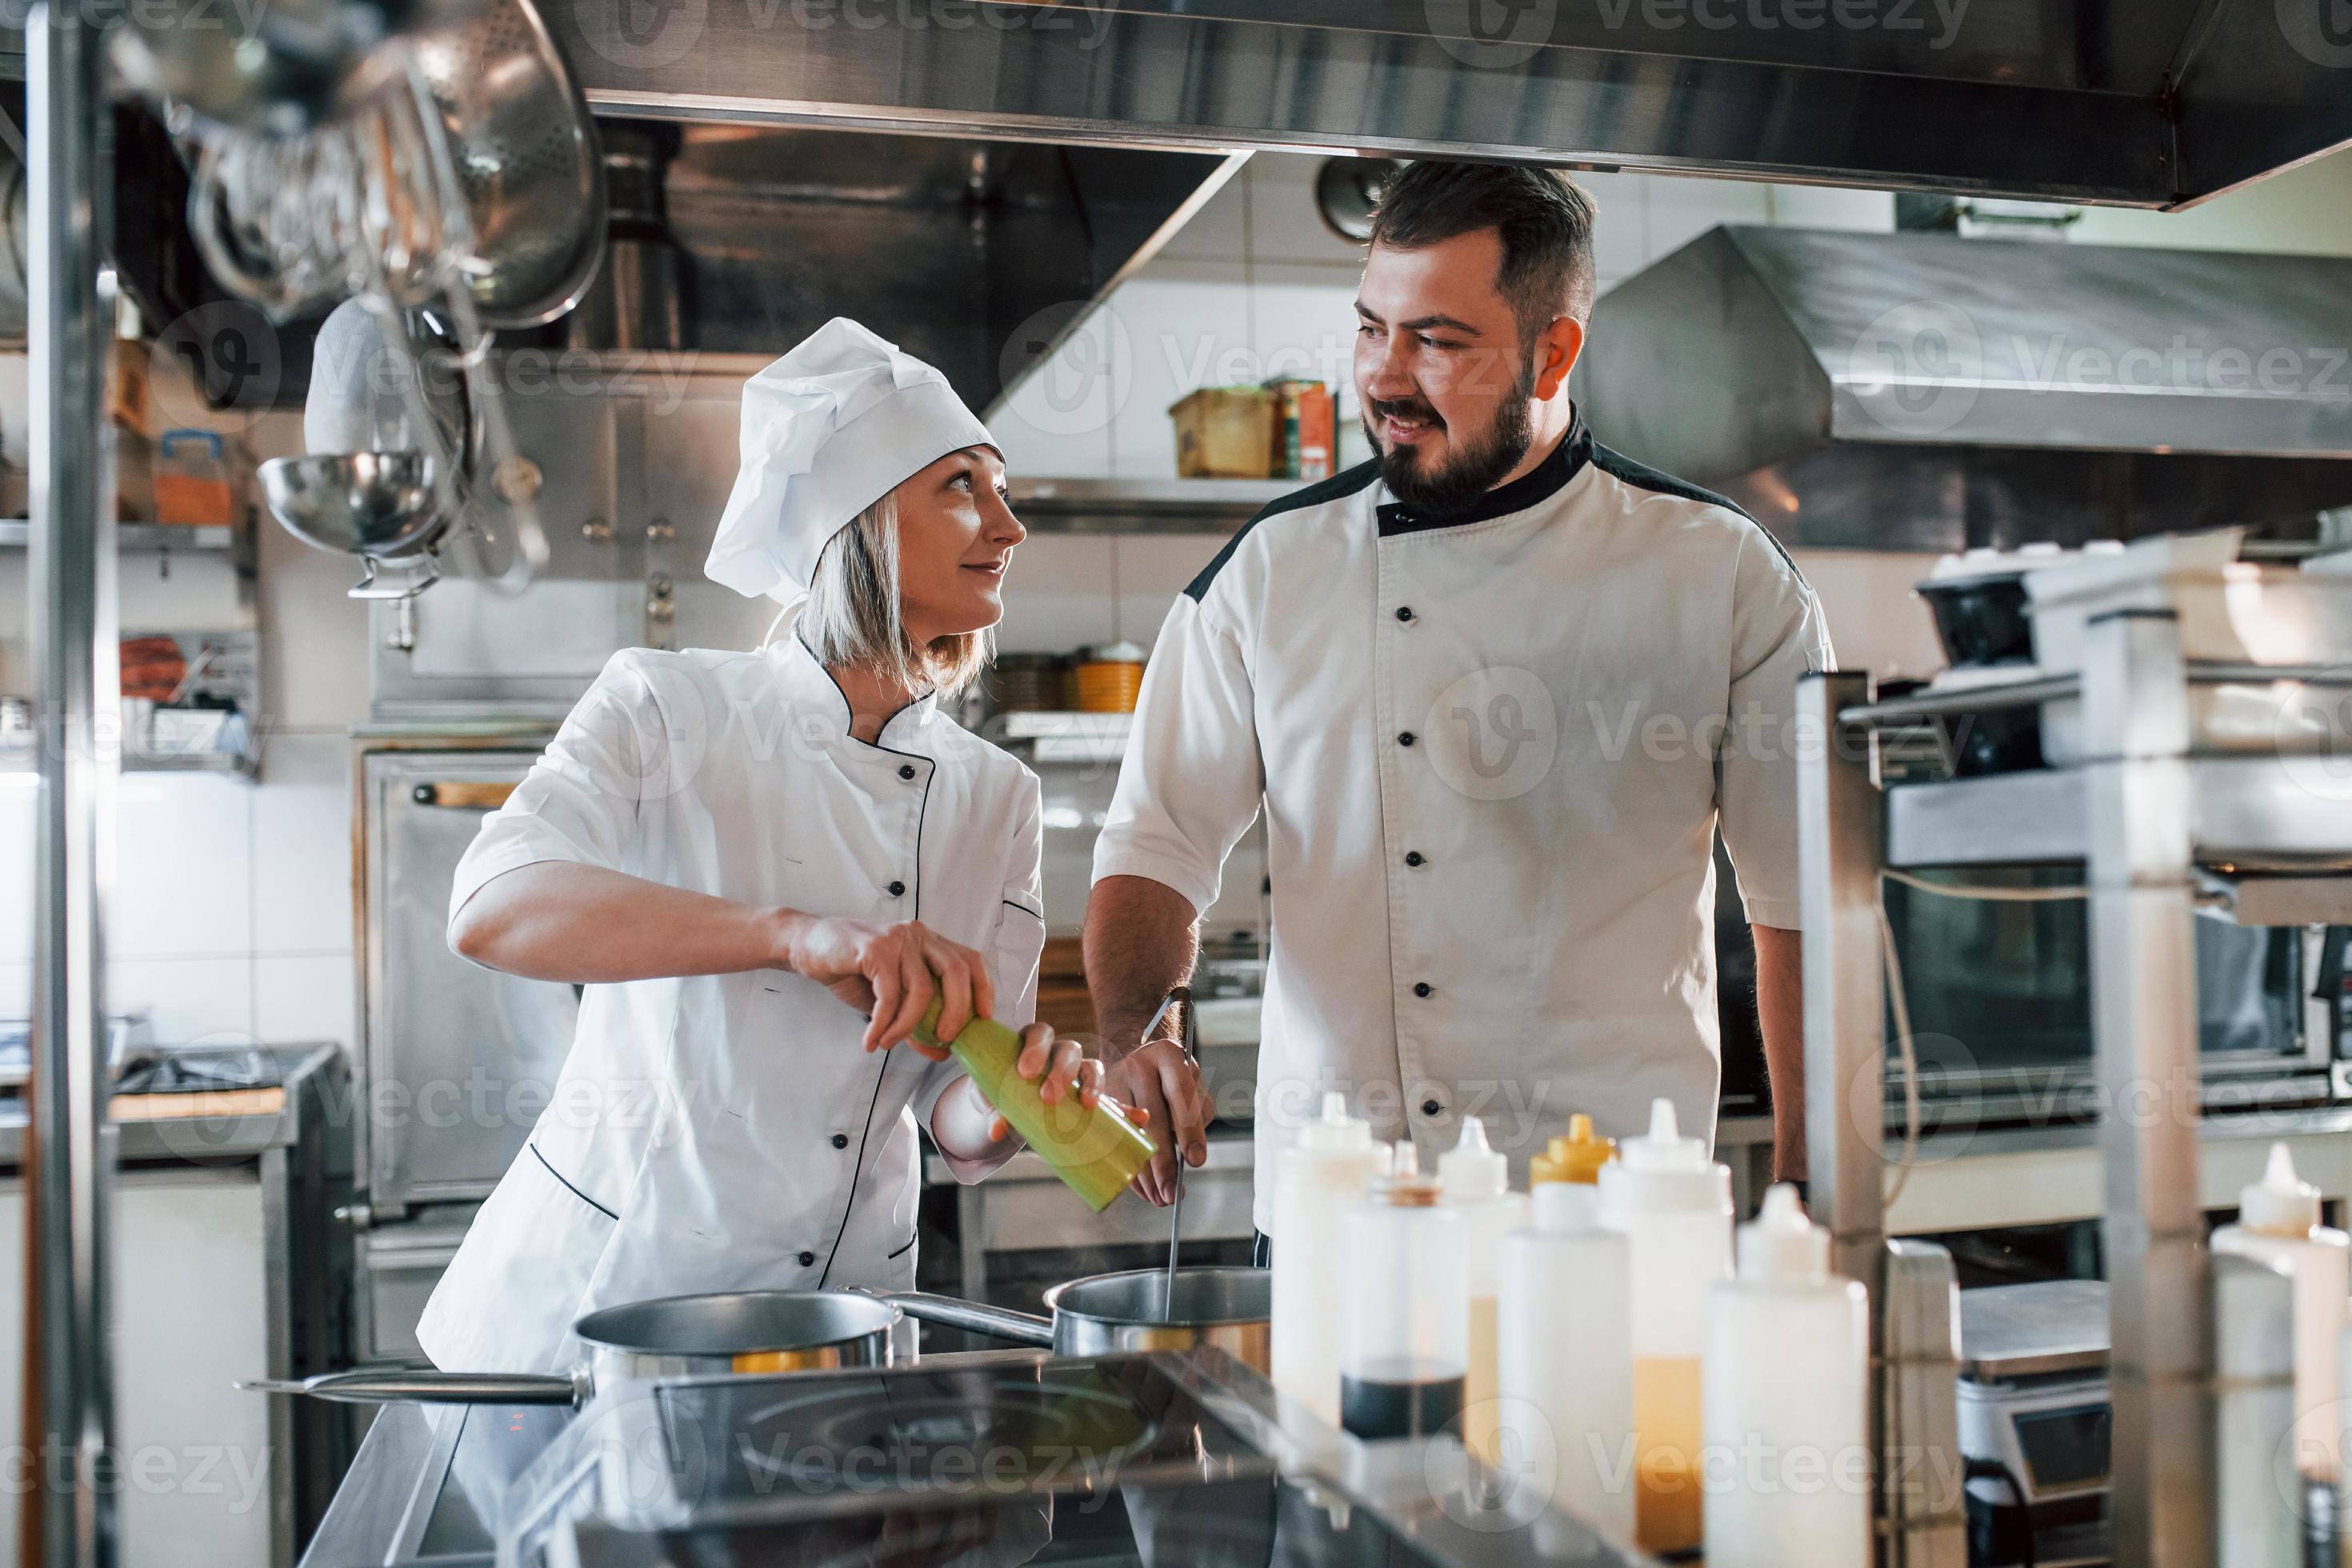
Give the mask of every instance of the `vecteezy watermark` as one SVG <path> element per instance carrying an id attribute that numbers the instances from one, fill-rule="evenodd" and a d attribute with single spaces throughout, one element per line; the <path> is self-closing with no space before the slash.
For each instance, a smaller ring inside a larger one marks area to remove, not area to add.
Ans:
<path id="1" fill-rule="evenodd" d="M 2278 703 L 2273 738 L 2280 754 L 2279 764 L 2292 784 L 2312 796 L 2345 806 L 2352 806 L 2352 689 L 2294 683 Z"/>
<path id="2" fill-rule="evenodd" d="M 656 70 L 677 63 L 700 41 L 709 21 L 709 0 L 575 0 L 572 15 L 581 37 L 590 49 L 614 66 L 629 70 Z"/>
<path id="3" fill-rule="evenodd" d="M 1423 0 L 1423 16 L 1431 37 L 1453 58 L 1475 69 L 1503 70 L 1525 65 L 1548 45 L 1570 40 L 1559 37 L 1564 13 L 1579 36 L 1594 21 L 1606 35 L 1634 29 L 1670 36 L 1689 28 L 1703 32 L 1808 33 L 1827 29 L 1925 35 L 1928 49 L 1939 51 L 1951 47 L 1961 28 L 1971 0 L 1570 0 L 1565 7 L 1561 0 Z"/>
<path id="4" fill-rule="evenodd" d="M 149 384 L 154 400 L 172 425 L 220 429 L 247 429 L 274 405 L 283 379 L 282 352 L 278 333 L 257 309 L 241 301 L 221 300 L 197 307 L 171 321 L 158 334 L 149 355 Z"/>
<path id="5" fill-rule="evenodd" d="M 1423 1078 L 1408 1084 L 1400 1079 L 1363 1079 L 1321 1073 L 1311 1076 L 1278 1074 L 1255 1081 L 1237 1076 L 1219 1079 L 1216 1110 L 1221 1117 L 1253 1114 L 1262 1131 L 1280 1132 L 1286 1138 L 1319 1117 L 1325 1093 L 1339 1092 L 1354 1114 L 1380 1128 L 1402 1128 L 1410 1110 L 1433 1115 L 1431 1105 L 1462 1121 L 1479 1121 L 1492 1146 L 1507 1153 L 1538 1152 L 1561 1116 L 1551 1102 L 1552 1079 L 1465 1076 L 1444 1079 Z"/>
<path id="6" fill-rule="evenodd" d="M 1079 49 L 1097 47 L 1114 25 L 1112 7 L 1101 0 L 1078 0 L 1042 6 L 1011 6 L 990 0 L 740 0 L 740 23 L 732 8 L 738 0 L 724 0 L 729 6 L 727 38 L 789 30 L 805 33 L 892 31 L 902 35 L 994 33 L 1030 31 L 1055 35 Z M 711 27 L 712 0 L 575 0 L 573 13 L 580 34 L 591 50 L 614 65 L 628 70 L 656 70 L 675 64 L 701 42 Z"/>
<path id="7" fill-rule="evenodd" d="M 1858 337 L 1849 352 L 1845 384 L 1875 421 L 1895 434 L 1920 437 L 1947 433 L 1974 407 L 1984 370 L 1982 340 L 1972 318 L 1958 307 L 1937 300 L 1916 300 L 1895 306 L 1874 318 Z"/>
<path id="8" fill-rule="evenodd" d="M 999 355 L 1000 384 L 1013 389 L 1007 404 L 1013 414 L 1044 434 L 1070 437 L 1107 428 L 1125 406 L 1135 380 L 1134 343 L 1125 321 L 1115 309 L 1082 300 L 1058 303 L 1031 314 L 1006 340 Z"/>
<path id="9" fill-rule="evenodd" d="M 1515 798 L 1534 790 L 1549 774 L 1558 755 L 1560 739 L 1556 708 L 1549 687 L 1535 672 L 1517 667 L 1494 667 L 1472 672 L 1451 684 L 1433 700 L 1423 721 L 1429 763 L 1443 781 L 1458 793 L 1474 800 L 1495 801 Z"/>
<path id="10" fill-rule="evenodd" d="M 37 1489 L 62 1496 L 85 1489 L 115 1494 L 226 1498 L 227 1512 L 240 1517 L 261 1506 L 270 1473 L 271 1449 L 265 1444 L 252 1448 L 217 1443 L 177 1446 L 152 1444 L 103 1449 L 85 1469 L 82 1452 L 75 1446 L 45 1442 L 37 1449 L 24 1444 L 0 1445 L 0 1495 L 19 1499 Z"/>
<path id="11" fill-rule="evenodd" d="M 1430 32 L 1446 52 L 1465 65 L 1480 69 L 1508 69 L 1526 63 L 1551 40 L 1559 10 L 1559 0 L 1424 0 L 1424 15 Z"/>
<path id="12" fill-rule="evenodd" d="M 2314 64 L 2332 69 L 2352 68 L 2352 5 L 2344 0 L 2274 0 L 2274 16 L 2280 32 L 2295 52 Z"/>
<path id="13" fill-rule="evenodd" d="M 2234 343 L 2180 331 L 2161 342 L 2092 342 L 2065 331 L 1986 335 L 1969 312 L 1947 300 L 1919 300 L 1895 306 L 1874 319 L 1851 344 L 1840 384 L 1875 423 L 1895 435 L 1925 437 L 1948 433 L 1968 416 L 1987 394 L 2263 399 L 2352 404 L 2352 345 L 2320 343 Z"/>
<path id="14" fill-rule="evenodd" d="M 1592 0 L 1606 28 L 1618 31 L 1635 14 L 1649 31 L 1673 33 L 1689 26 L 1704 31 L 1812 32 L 1826 27 L 1853 32 L 1933 33 L 1926 41 L 1930 50 L 1944 50 L 1954 41 L 1964 21 L 1970 0 Z"/>

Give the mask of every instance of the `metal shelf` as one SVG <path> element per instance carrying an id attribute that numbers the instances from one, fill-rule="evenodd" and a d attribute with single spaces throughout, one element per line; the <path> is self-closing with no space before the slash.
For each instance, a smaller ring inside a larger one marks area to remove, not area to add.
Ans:
<path id="1" fill-rule="evenodd" d="M 1132 723 L 1130 712 L 1016 711 L 995 714 L 982 722 L 982 736 L 1005 745 L 1027 747 L 1033 763 L 1110 763 L 1122 761 Z"/>
<path id="2" fill-rule="evenodd" d="M 1270 502 L 1318 481 L 1288 479 L 1029 479 L 1012 481 L 1009 493 L 1013 510 L 1032 531 L 1075 533 L 1232 533 Z"/>
<path id="3" fill-rule="evenodd" d="M 1885 791 L 1885 865 L 1903 869 L 2080 862 L 2088 856 L 2090 834 L 2084 770 L 2051 768 L 1965 779 L 1895 784 Z M 2352 803 L 2345 780 L 2330 773 L 2327 758 L 2196 757 L 2186 762 L 2192 858 L 2200 865 L 2220 869 L 2315 873 L 2352 871 L 2345 826 Z"/>
<path id="4" fill-rule="evenodd" d="M 163 551 L 180 550 L 223 552 L 235 549 L 236 530 L 228 526 L 162 524 L 126 522 L 116 524 L 116 540 L 118 551 Z M 26 520 L 0 520 L 0 548 L 25 548 L 29 544 L 30 524 Z"/>

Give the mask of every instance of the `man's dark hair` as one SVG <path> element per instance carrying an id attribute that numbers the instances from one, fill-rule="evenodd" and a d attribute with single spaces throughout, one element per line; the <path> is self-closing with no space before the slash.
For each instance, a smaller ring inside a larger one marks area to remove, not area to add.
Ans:
<path id="1" fill-rule="evenodd" d="M 1484 229 L 1496 229 L 1503 252 L 1496 287 L 1512 307 L 1522 348 L 1550 321 L 1563 313 L 1586 321 L 1595 299 L 1596 279 L 1592 237 L 1595 211 L 1591 196 L 1562 172 L 1520 165 L 1418 161 L 1407 164 L 1386 186 L 1374 216 L 1370 243 L 1413 250 Z"/>

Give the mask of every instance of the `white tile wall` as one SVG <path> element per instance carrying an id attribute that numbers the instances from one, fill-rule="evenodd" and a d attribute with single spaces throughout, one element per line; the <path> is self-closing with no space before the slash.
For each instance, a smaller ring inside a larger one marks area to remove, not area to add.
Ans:
<path id="1" fill-rule="evenodd" d="M 1175 463 L 1169 405 L 1201 386 L 1256 382 L 1278 374 L 1305 374 L 1342 388 L 1349 382 L 1354 331 L 1351 303 L 1362 260 L 1361 248 L 1325 226 L 1314 206 L 1313 184 L 1320 156 L 1260 153 L 1151 261 L 1110 297 L 1062 352 L 990 416 L 1016 471 L 1074 477 L 1171 478 Z M 1599 205 L 1595 263 L 1604 289 L 1721 222 L 1882 228 L 1892 226 L 1891 195 L 1622 174 L 1580 176 Z"/>
<path id="2" fill-rule="evenodd" d="M 352 1040 L 353 993 L 348 724 L 365 715 L 367 635 L 364 609 L 343 595 L 352 573 L 347 561 L 310 549 L 272 525 L 261 529 L 258 613 L 264 651 L 261 778 L 257 784 L 212 775 L 126 773 L 117 784 L 117 875 L 108 931 L 108 1006 L 116 1013 L 147 1009 L 159 1042 Z M 217 558 L 173 557 L 167 571 L 151 555 L 129 555 L 121 563 L 122 624 L 129 628 L 231 626 L 245 616 L 227 563 Z M 33 779 L 26 773 L 0 773 L 0 1016 L 22 1016 L 30 1006 Z M 25 584 L 22 554 L 0 554 L 0 653 L 21 633 Z M 299 415 L 281 412 L 254 423 L 249 436 L 262 457 L 299 449 Z M 10 669 L 0 658 L 0 690 Z"/>

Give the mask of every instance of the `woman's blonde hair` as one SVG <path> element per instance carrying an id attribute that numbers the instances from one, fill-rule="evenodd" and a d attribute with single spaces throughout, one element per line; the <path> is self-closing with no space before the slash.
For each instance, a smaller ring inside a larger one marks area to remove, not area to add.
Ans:
<path id="1" fill-rule="evenodd" d="M 901 615 L 899 521 L 894 491 L 870 506 L 826 543 L 815 566 L 809 597 L 800 615 L 798 632 L 819 663 L 873 668 L 910 689 L 932 689 L 944 698 L 955 695 L 976 679 L 992 654 L 992 633 L 985 629 L 936 638 L 919 648 L 906 631 Z"/>

